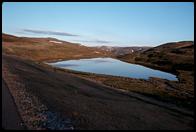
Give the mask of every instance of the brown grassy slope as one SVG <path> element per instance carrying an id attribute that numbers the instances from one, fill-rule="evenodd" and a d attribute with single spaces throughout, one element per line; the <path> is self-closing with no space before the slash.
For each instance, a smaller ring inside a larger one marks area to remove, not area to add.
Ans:
<path id="1" fill-rule="evenodd" d="M 140 54 L 141 55 L 134 60 L 137 62 L 141 62 L 149 64 L 149 63 L 156 66 L 175 72 L 178 70 L 194 71 L 194 48 L 193 41 L 180 41 L 182 42 L 170 43 L 164 44 L 154 48 L 152 48 Z"/>
<path id="2" fill-rule="evenodd" d="M 138 57 L 134 60 L 139 63 L 146 64 L 150 66 L 158 67 L 161 69 L 166 70 L 173 73 L 177 74 L 178 77 L 180 82 L 183 82 L 188 84 L 192 84 L 192 90 L 194 87 L 194 46 L 192 41 L 181 41 L 183 42 L 171 43 L 165 44 L 151 49 L 144 52 Z"/>
<path id="3" fill-rule="evenodd" d="M 169 43 L 158 46 L 150 49 L 141 53 L 137 54 L 130 54 L 122 56 L 118 56 L 117 58 L 123 61 L 140 64 L 155 68 L 173 73 L 178 74 L 176 75 L 181 76 L 181 77 L 185 75 L 180 75 L 182 72 L 179 71 L 185 71 L 189 72 L 190 76 L 194 77 L 194 48 L 193 41 L 180 41 L 182 42 Z M 180 80 L 183 81 L 183 80 L 184 79 Z"/>
<path id="4" fill-rule="evenodd" d="M 50 42 L 51 40 L 60 41 L 56 39 L 52 38 L 36 38 L 18 37 L 14 36 L 5 34 L 2 34 L 3 49 L 3 53 L 10 54 L 22 57 L 23 58 L 27 58 L 32 60 L 41 61 L 51 60 L 64 59 L 74 59 L 81 58 L 98 57 L 109 56 L 112 54 L 109 52 L 103 51 L 97 48 L 93 48 L 84 46 L 82 45 L 61 41 L 62 42 L 61 44 L 54 43 Z"/>

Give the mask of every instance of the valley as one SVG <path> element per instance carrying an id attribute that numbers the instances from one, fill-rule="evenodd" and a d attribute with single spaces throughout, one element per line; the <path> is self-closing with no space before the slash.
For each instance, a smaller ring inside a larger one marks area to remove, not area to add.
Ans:
<path id="1" fill-rule="evenodd" d="M 193 129 L 193 115 L 194 93 L 194 47 L 193 42 L 189 41 L 164 44 L 157 47 L 122 48 L 111 48 L 114 50 L 109 50 L 103 47 L 89 47 L 74 43 L 67 42 L 51 38 L 36 38 L 18 37 L 6 34 L 2 34 L 2 56 L 3 62 L 2 66 L 6 68 L 3 78 L 9 87 L 10 84 L 14 85 L 18 81 L 11 77 L 9 81 L 5 74 L 9 71 L 10 74 L 17 75 L 20 79 L 21 83 L 25 86 L 26 92 L 32 94 L 51 111 L 59 113 L 62 117 L 65 116 L 72 120 L 73 129 L 151 129 Z M 98 57 L 109 57 L 130 63 L 139 64 L 153 68 L 169 72 L 177 75 L 179 81 L 171 81 L 153 77 L 148 80 L 97 74 L 81 72 L 66 69 L 56 68 L 49 66 L 44 62 L 54 62 L 62 60 L 68 60 L 90 58 L 96 58 Z M 26 115 L 20 115 L 27 126 L 32 129 L 45 129 L 37 123 L 33 126 L 28 123 Z M 17 106 L 20 110 L 21 105 L 18 96 L 14 91 L 14 86 L 11 90 L 15 100 L 19 100 Z M 32 119 L 32 121 L 39 122 L 41 119 Z M 15 85 L 16 90 L 21 88 Z M 23 109 L 28 111 L 27 106 Z M 34 111 L 29 112 L 33 115 Z"/>

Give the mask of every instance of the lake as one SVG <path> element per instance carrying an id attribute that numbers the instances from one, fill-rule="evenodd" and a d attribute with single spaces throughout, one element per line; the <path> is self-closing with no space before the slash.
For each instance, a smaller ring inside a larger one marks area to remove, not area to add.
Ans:
<path id="1" fill-rule="evenodd" d="M 127 77 L 141 79 L 149 79 L 149 77 L 155 77 L 164 79 L 177 81 L 178 80 L 176 76 L 172 74 L 158 70 L 153 69 L 143 66 L 135 64 L 126 63 L 116 59 L 110 58 L 93 58 L 89 59 L 85 59 L 73 60 L 61 61 L 53 63 L 46 63 L 48 64 L 56 67 L 61 68 L 69 69 L 77 71 L 95 73 L 100 74 L 104 74 L 109 75 Z"/>

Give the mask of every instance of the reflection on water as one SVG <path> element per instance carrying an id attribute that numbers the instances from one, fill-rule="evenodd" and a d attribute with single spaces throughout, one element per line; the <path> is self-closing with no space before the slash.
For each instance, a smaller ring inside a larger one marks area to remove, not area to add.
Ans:
<path id="1" fill-rule="evenodd" d="M 93 58 L 91 59 L 86 59 L 74 60 L 62 61 L 54 63 L 47 63 L 49 64 L 60 68 L 64 68 L 78 71 L 89 72 L 94 73 L 111 75 L 118 76 L 122 76 L 126 77 L 143 79 L 147 79 L 150 77 L 156 77 L 170 80 L 174 80 L 177 81 L 177 79 L 175 75 L 169 73 L 163 72 L 159 70 L 155 70 L 147 67 L 135 64 L 132 64 L 120 61 L 120 60 L 109 58 Z"/>

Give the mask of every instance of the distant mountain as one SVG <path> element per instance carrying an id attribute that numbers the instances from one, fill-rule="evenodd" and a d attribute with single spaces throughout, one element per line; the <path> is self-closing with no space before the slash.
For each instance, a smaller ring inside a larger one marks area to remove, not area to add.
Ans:
<path id="1" fill-rule="evenodd" d="M 133 47 L 124 47 L 110 46 L 99 46 L 101 47 L 96 47 L 98 48 L 105 51 L 112 52 L 113 54 L 119 56 L 117 55 L 122 55 L 129 54 L 137 52 L 142 52 L 147 50 L 151 48 L 152 47 L 135 47 L 137 46 Z"/>

